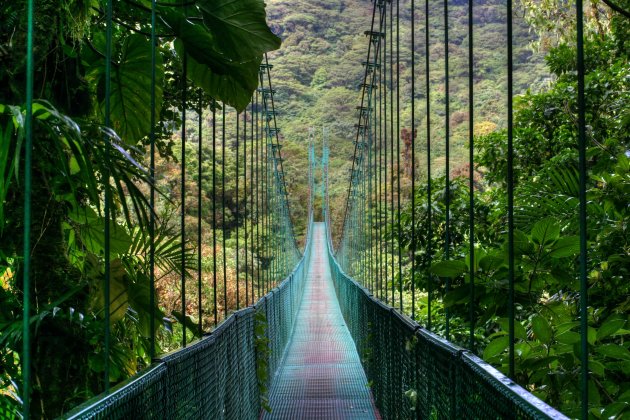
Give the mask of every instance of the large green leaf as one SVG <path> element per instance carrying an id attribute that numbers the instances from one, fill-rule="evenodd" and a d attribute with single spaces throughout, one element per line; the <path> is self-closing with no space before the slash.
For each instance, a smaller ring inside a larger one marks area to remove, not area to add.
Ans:
<path id="1" fill-rule="evenodd" d="M 515 320 L 514 325 L 514 336 L 519 339 L 526 340 L 527 338 L 527 334 L 525 329 L 521 323 Z M 497 320 L 497 321 L 501 327 L 501 329 L 507 333 L 509 330 L 509 318 L 501 318 Z"/>
<path id="2" fill-rule="evenodd" d="M 68 215 L 76 224 L 76 230 L 83 244 L 87 250 L 95 255 L 104 255 L 105 238 L 104 231 L 105 219 L 99 215 L 90 207 L 84 207 L 72 210 Z M 110 222 L 110 252 L 114 255 L 124 254 L 128 250 L 131 245 L 131 238 L 124 228 L 111 219 Z"/>
<path id="3" fill-rule="evenodd" d="M 532 328 L 533 332 L 537 339 L 543 343 L 547 343 L 551 340 L 552 334 L 552 330 L 547 320 L 543 316 L 537 315 L 532 318 Z"/>
<path id="4" fill-rule="evenodd" d="M 509 344 L 509 336 L 502 336 L 497 338 L 496 338 L 488 344 L 484 350 L 483 354 L 483 358 L 486 360 L 490 359 L 504 352 L 508 348 Z"/>
<path id="5" fill-rule="evenodd" d="M 576 255 L 580 249 L 579 236 L 567 236 L 559 239 L 553 246 L 549 254 L 551 257 L 558 258 L 570 257 Z"/>
<path id="6" fill-rule="evenodd" d="M 608 357 L 621 360 L 630 360 L 630 351 L 624 347 L 616 344 L 606 344 L 596 347 L 596 351 L 601 354 Z"/>
<path id="7" fill-rule="evenodd" d="M 440 277 L 447 277 L 451 278 L 456 277 L 467 272 L 467 268 L 466 264 L 462 261 L 456 260 L 452 260 L 448 261 L 441 261 L 436 263 L 432 265 L 430 271 Z"/>
<path id="8" fill-rule="evenodd" d="M 150 40 L 144 36 L 137 34 L 132 34 L 127 36 L 123 42 L 119 62 L 112 66 L 110 102 L 110 115 L 112 127 L 125 143 L 133 145 L 150 133 L 151 125 L 150 117 L 151 109 L 151 71 L 152 65 Z M 159 112 L 162 106 L 164 71 L 162 58 L 161 54 L 157 53 L 155 69 L 156 76 L 155 91 L 155 113 Z M 105 94 L 104 90 L 105 80 L 105 63 L 100 59 L 91 73 L 92 76 L 98 78 L 100 106 L 101 113 L 105 113 Z M 96 41 L 100 37 L 95 37 L 95 43 L 98 47 L 103 41 Z"/>
<path id="9" fill-rule="evenodd" d="M 19 107 L 0 104 L 0 115 L 6 112 L 12 116 L 7 123 L 5 127 L 0 126 L 0 231 L 2 231 L 4 224 L 4 204 L 14 173 L 19 172 L 19 166 L 21 149 L 21 145 L 24 133 L 22 121 L 23 121 L 22 111 Z"/>
<path id="10" fill-rule="evenodd" d="M 444 296 L 443 303 L 446 308 L 451 307 L 458 304 L 464 303 L 470 300 L 470 285 L 463 285 L 465 286 L 458 287 L 448 293 Z"/>
<path id="11" fill-rule="evenodd" d="M 230 59 L 238 62 L 249 61 L 261 56 L 266 52 L 279 48 L 281 42 L 279 38 L 272 33 L 266 22 L 265 3 L 261 0 L 201 0 L 196 2 L 201 11 L 205 22 L 215 39 L 217 50 Z"/>
<path id="12" fill-rule="evenodd" d="M 622 318 L 618 318 L 614 316 L 610 316 L 606 321 L 605 320 L 597 331 L 597 340 L 601 340 L 615 333 L 624 327 L 626 321 Z"/>
<path id="13" fill-rule="evenodd" d="M 248 105 L 251 99 L 251 95 L 258 85 L 258 72 L 262 57 L 251 62 L 231 66 L 233 71 L 227 74 L 219 74 L 214 71 L 207 65 L 199 62 L 188 53 L 187 72 L 188 76 L 195 84 L 203 89 L 208 94 L 216 99 L 225 103 L 235 108 L 240 112 Z M 175 41 L 175 48 L 178 54 L 184 55 L 184 43 L 179 39 Z"/>
<path id="14" fill-rule="evenodd" d="M 214 37 L 203 24 L 195 23 L 191 22 L 185 15 L 171 8 L 163 7 L 159 9 L 162 20 L 171 28 L 175 35 L 185 48 L 189 56 L 199 63 L 207 65 L 217 74 L 230 74 L 234 69 L 234 65 L 240 63 L 216 51 L 217 43 Z"/>
<path id="15" fill-rule="evenodd" d="M 539 221 L 532 226 L 531 237 L 533 242 L 538 245 L 548 245 L 552 243 L 558 239 L 560 235 L 560 227 L 556 220 L 552 218 L 546 218 Z"/>
<path id="16" fill-rule="evenodd" d="M 514 251 L 516 255 L 525 255 L 530 254 L 533 250 L 533 246 L 527 235 L 523 232 L 518 229 L 514 231 Z M 507 249 L 508 242 L 506 241 L 504 245 L 505 249 L 504 255 L 508 256 L 507 255 Z"/>

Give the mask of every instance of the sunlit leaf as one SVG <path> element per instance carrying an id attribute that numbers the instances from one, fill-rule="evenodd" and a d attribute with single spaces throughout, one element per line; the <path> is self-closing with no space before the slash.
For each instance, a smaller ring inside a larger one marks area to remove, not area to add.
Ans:
<path id="1" fill-rule="evenodd" d="M 262 57 L 247 63 L 232 66 L 233 70 L 230 74 L 217 74 L 207 65 L 199 62 L 188 54 L 188 60 L 187 64 L 188 76 L 195 84 L 203 89 L 208 94 L 218 100 L 224 102 L 241 112 L 249 104 L 253 92 L 258 85 L 258 75 L 260 63 L 262 62 Z M 184 55 L 184 44 L 179 40 L 175 40 L 175 47 L 179 55 Z"/>
<path id="2" fill-rule="evenodd" d="M 137 34 L 132 34 L 125 37 L 120 54 L 120 60 L 111 67 L 110 117 L 112 127 L 127 144 L 134 145 L 150 133 L 151 125 L 150 117 L 151 109 L 151 72 L 152 66 L 150 41 L 147 37 Z M 104 119 L 105 107 L 105 65 L 102 59 L 93 63 L 90 76 L 97 81 L 99 88 L 100 113 Z M 155 91 L 155 110 L 157 114 L 162 106 L 164 71 L 162 58 L 161 54 L 157 53 L 155 69 L 156 76 Z M 95 44 L 101 46 L 100 37 L 95 36 Z"/>
<path id="3" fill-rule="evenodd" d="M 611 317 L 605 321 L 604 321 L 597 331 L 597 340 L 601 340 L 609 336 L 614 334 L 622 328 L 626 323 L 625 319 L 615 318 Z"/>
<path id="4" fill-rule="evenodd" d="M 279 38 L 272 33 L 266 22 L 265 3 L 261 0 L 201 0 L 196 2 L 202 12 L 205 23 L 216 41 L 214 45 L 224 55 L 236 61 L 248 61 L 260 56 L 266 52 L 279 48 L 281 42 Z"/>
<path id="5" fill-rule="evenodd" d="M 538 245 L 548 245 L 552 243 L 559 238 L 560 232 L 560 227 L 556 221 L 552 218 L 546 218 L 541 220 L 534 224 L 531 231 L 531 237 L 533 242 Z"/>

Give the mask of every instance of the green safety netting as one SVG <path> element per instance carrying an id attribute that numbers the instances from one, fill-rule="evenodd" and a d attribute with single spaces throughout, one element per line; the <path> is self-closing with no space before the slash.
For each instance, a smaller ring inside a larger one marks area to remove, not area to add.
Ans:
<path id="1" fill-rule="evenodd" d="M 304 255 L 293 271 L 279 286 L 263 297 L 252 307 L 234 312 L 210 334 L 186 347 L 158 358 L 151 367 L 119 385 L 106 394 L 99 395 L 62 416 L 63 419 L 194 419 L 202 418 L 223 419 L 253 419 L 259 417 L 261 410 L 261 398 L 256 367 L 267 366 L 267 372 L 264 376 L 265 386 L 269 388 L 291 334 L 298 307 L 302 297 L 306 275 L 305 267 L 309 265 L 311 244 L 311 221 Z M 256 334 L 255 327 L 257 322 L 264 322 L 269 352 L 256 352 Z"/>
<path id="2" fill-rule="evenodd" d="M 307 265 L 308 278 L 291 337 L 271 388 L 269 402 L 271 413 L 263 413 L 262 419 L 358 419 L 362 420 L 377 419 L 374 405 L 363 368 L 350 333 L 345 324 L 337 299 L 328 262 L 325 240 L 325 223 L 315 223 L 312 236 L 313 243 L 311 264 Z"/>
<path id="3" fill-rule="evenodd" d="M 506 418 L 525 419 L 566 419 L 566 417 L 525 390 L 494 368 L 468 351 L 454 345 L 434 334 L 421 328 L 418 324 L 376 299 L 370 292 L 344 273 L 329 250 L 329 259 L 336 289 L 342 312 L 356 345 L 368 378 L 376 405 L 382 417 L 388 419 L 454 419 L 458 418 L 475 419 L 502 419 Z"/>

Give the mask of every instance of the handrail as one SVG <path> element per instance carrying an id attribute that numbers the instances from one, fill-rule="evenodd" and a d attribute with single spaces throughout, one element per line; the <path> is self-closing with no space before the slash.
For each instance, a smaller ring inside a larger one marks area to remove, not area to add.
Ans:
<path id="1" fill-rule="evenodd" d="M 438 366 L 458 373 L 446 376 L 451 382 L 448 389 L 442 388 L 439 392 L 451 393 L 451 397 L 445 405 L 438 407 L 452 416 L 462 416 L 469 411 L 482 412 L 489 417 L 501 417 L 502 409 L 509 408 L 511 415 L 519 414 L 519 418 L 546 419 L 569 419 L 564 415 L 517 384 L 502 373 L 472 353 L 425 329 L 415 321 L 373 296 L 370 291 L 345 273 L 333 253 L 328 242 L 328 255 L 336 291 L 344 317 L 353 337 L 373 390 L 377 407 L 384 417 L 403 418 L 415 411 L 420 417 L 429 416 L 435 407 L 421 405 L 420 401 L 431 401 L 431 398 L 422 399 L 416 395 L 422 393 L 434 393 L 435 379 L 422 374 L 423 364 L 422 359 L 430 357 L 450 366 Z M 387 366 L 374 365 L 368 361 L 375 359 L 381 363 L 385 360 L 403 357 L 407 363 Z M 411 381 L 405 387 L 403 381 L 391 384 L 391 377 L 401 377 L 405 375 L 415 377 L 415 382 Z M 476 394 L 477 400 L 471 401 L 470 395 L 465 394 L 472 389 Z M 401 336 L 406 338 L 401 349 L 400 344 Z M 396 324 L 395 338 L 392 323 Z M 410 392 L 417 396 L 410 400 Z M 363 346 L 368 341 L 370 346 Z M 355 325 L 361 320 L 361 325 Z M 327 231 L 330 226 L 326 224 Z"/>
<path id="2" fill-rule="evenodd" d="M 311 209 L 309 216 L 306 245 L 302 256 L 290 274 L 275 288 L 258 300 L 255 304 L 234 312 L 226 318 L 209 334 L 193 342 L 188 346 L 163 355 L 156 359 L 151 366 L 110 390 L 87 401 L 61 416 L 60 418 L 71 420 L 107 417 L 148 418 L 155 416 L 166 418 L 172 413 L 177 403 L 169 394 L 178 390 L 168 390 L 165 384 L 173 374 L 169 370 L 176 370 L 190 358 L 198 357 L 199 353 L 207 354 L 224 340 L 234 339 L 235 329 L 243 325 L 240 321 L 245 322 L 248 337 L 244 340 L 255 340 L 254 319 L 256 311 L 266 311 L 272 305 L 282 305 L 281 294 L 292 289 L 294 284 L 303 285 L 306 274 L 304 268 L 309 262 L 312 247 L 313 213 Z M 278 343 L 282 348 L 272 348 L 270 365 L 276 366 L 282 355 L 290 334 L 285 334 L 287 339 Z M 291 305 L 289 332 L 293 327 L 297 305 Z M 248 357 L 252 373 L 256 371 L 255 358 L 263 356 Z M 296 295 L 290 292 L 293 300 L 298 301 L 301 297 L 302 286 Z M 278 325 L 267 325 L 267 334 L 271 336 L 273 330 Z M 269 372 L 267 380 L 272 381 L 275 372 Z M 219 372 L 220 366 L 214 366 L 207 369 Z M 259 405 L 260 395 L 257 394 L 254 398 Z M 235 407 L 223 407 L 227 410 L 240 409 Z M 258 384 L 250 384 L 255 390 Z M 251 411 L 261 411 L 257 404 L 257 408 Z M 270 347 L 275 344 L 270 339 Z M 170 365 L 168 360 L 174 360 Z M 247 402 L 252 404 L 251 398 Z M 248 375 L 250 382 L 252 377 Z M 269 324 L 273 321 L 267 320 Z"/>

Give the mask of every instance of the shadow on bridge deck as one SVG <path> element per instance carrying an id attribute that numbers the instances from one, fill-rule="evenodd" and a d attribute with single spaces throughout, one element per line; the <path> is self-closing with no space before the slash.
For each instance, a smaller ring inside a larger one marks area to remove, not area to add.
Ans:
<path id="1" fill-rule="evenodd" d="M 270 391 L 270 399 L 271 413 L 264 413 L 262 419 L 379 419 L 380 417 L 375 407 L 365 374 L 354 343 L 341 313 L 333 284 L 326 248 L 325 227 L 324 223 L 315 223 L 313 233 L 313 248 L 303 297 L 296 320 L 295 327 Z"/>

